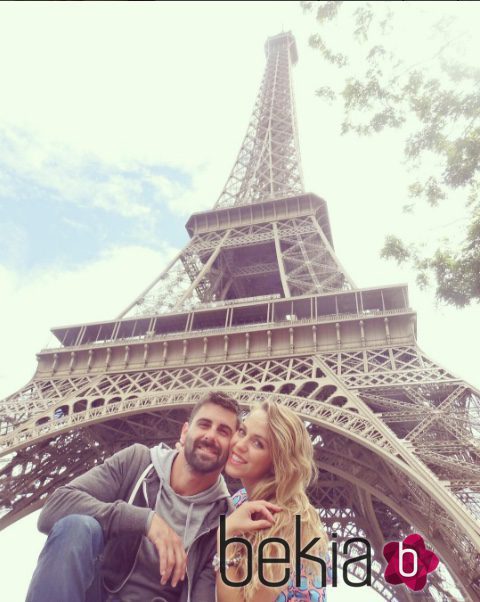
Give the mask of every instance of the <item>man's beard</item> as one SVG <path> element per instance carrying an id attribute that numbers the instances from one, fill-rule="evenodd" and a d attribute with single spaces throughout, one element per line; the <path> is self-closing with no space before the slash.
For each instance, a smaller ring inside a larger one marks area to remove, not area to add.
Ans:
<path id="1" fill-rule="evenodd" d="M 185 458 L 187 462 L 196 472 L 203 473 L 209 473 L 223 468 L 226 462 L 228 455 L 228 449 L 222 454 L 221 449 L 212 443 L 207 443 L 199 439 L 194 441 L 187 435 L 185 442 L 184 449 Z M 210 450 L 214 452 L 217 456 L 204 456 L 201 450 L 203 448 Z"/>

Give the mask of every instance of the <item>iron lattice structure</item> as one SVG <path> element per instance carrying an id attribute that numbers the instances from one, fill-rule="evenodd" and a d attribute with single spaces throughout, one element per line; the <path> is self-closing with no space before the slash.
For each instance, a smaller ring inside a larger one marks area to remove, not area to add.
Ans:
<path id="1" fill-rule="evenodd" d="M 480 597 L 480 393 L 423 354 L 416 341 L 416 314 L 409 305 L 406 285 L 362 289 L 355 286 L 335 255 L 325 200 L 303 191 L 291 81 L 291 66 L 296 60 L 295 38 L 289 33 L 283 33 L 266 41 L 267 66 L 247 134 L 227 183 L 214 209 L 192 215 L 186 225 L 191 241 L 149 287 L 116 320 L 53 329 L 59 347 L 40 351 L 36 373 L 26 386 L 1 402 L 0 449 L 3 459 L 0 477 L 3 528 L 41 506 L 49 492 L 132 442 L 173 444 L 189 409 L 208 388 L 224 389 L 246 405 L 254 399 L 272 398 L 291 407 L 307 422 L 316 449 L 319 477 L 310 494 L 330 532 L 336 531 L 339 541 L 355 535 L 368 537 L 374 548 L 373 587 L 386 600 L 474 600 Z M 442 559 L 442 569 L 430 576 L 428 589 L 414 597 L 403 587 L 392 588 L 383 579 L 382 547 L 386 541 L 399 540 L 412 531 L 420 532 Z M 361 565 L 354 565 L 357 576 L 363 575 Z"/>

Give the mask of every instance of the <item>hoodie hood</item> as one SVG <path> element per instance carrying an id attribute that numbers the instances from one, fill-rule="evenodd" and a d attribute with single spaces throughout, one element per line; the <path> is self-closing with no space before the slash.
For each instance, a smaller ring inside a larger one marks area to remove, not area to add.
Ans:
<path id="1" fill-rule="evenodd" d="M 192 496 L 180 496 L 170 486 L 171 471 L 174 460 L 178 453 L 176 450 L 165 449 L 161 444 L 150 450 L 152 462 L 160 481 L 160 485 L 155 504 L 155 510 L 182 538 L 186 550 L 205 527 L 218 526 L 219 515 L 228 511 L 228 502 L 222 500 L 228 500 L 230 496 L 224 479 L 221 475 L 211 487 Z M 209 518 L 214 519 L 214 525 L 209 524 Z"/>

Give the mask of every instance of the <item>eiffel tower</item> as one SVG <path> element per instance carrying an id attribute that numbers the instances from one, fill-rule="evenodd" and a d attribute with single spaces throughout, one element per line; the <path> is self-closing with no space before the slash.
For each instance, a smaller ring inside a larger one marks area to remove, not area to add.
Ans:
<path id="1" fill-rule="evenodd" d="M 386 600 L 479 600 L 480 594 L 480 393 L 426 356 L 416 344 L 416 312 L 409 306 L 407 286 L 400 285 L 361 289 L 355 286 L 335 254 L 326 201 L 304 189 L 298 144 L 291 71 L 298 57 L 294 38 L 290 32 L 270 37 L 265 44 L 266 67 L 245 138 L 224 189 L 212 210 L 193 214 L 185 225 L 191 240 L 147 289 L 115 320 L 52 329 L 59 346 L 39 351 L 37 372 L 27 385 L 1 402 L 1 528 L 40 508 L 51 491 L 132 442 L 173 444 L 189 409 L 208 388 L 226 390 L 244 405 L 255 399 L 274 399 L 293 408 L 306 422 L 316 449 L 319 477 L 310 494 L 330 532 L 336 532 L 339 543 L 353 536 L 365 536 L 375 549 L 371 586 Z M 401 540 L 410 532 L 419 532 L 441 558 L 443 569 L 429 575 L 428 589 L 414 596 L 404 586 L 392 587 L 384 581 L 381 550 L 386 541 Z M 365 568 L 351 564 L 352 573 L 363 579 Z"/>

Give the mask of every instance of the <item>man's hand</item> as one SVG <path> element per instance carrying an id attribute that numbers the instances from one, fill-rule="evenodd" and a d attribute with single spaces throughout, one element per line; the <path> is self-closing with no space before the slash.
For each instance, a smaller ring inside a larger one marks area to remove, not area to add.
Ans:
<path id="1" fill-rule="evenodd" d="M 174 588 L 179 581 L 184 579 L 186 570 L 186 554 L 181 539 L 169 525 L 155 513 L 146 537 L 155 545 L 158 552 L 160 563 L 161 585 L 165 585 L 171 577 L 171 583 Z"/>

